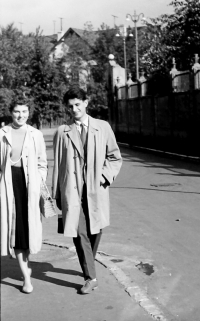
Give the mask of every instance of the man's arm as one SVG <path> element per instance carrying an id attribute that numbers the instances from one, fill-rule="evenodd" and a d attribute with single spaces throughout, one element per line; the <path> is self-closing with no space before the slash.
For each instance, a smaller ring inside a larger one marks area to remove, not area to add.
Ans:
<path id="1" fill-rule="evenodd" d="M 122 159 L 120 151 L 116 141 L 115 136 L 109 124 L 108 123 L 107 132 L 106 152 L 106 154 L 102 174 L 102 178 L 101 183 L 104 184 L 111 185 L 113 181 L 114 181 L 120 170 L 122 163 Z M 102 181 L 105 179 L 105 182 Z"/>

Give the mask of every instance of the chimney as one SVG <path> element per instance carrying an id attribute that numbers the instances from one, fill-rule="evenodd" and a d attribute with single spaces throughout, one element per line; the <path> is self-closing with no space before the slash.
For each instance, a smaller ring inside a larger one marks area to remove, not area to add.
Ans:
<path id="1" fill-rule="evenodd" d="M 57 41 L 58 41 L 63 37 L 64 33 L 64 31 L 59 31 L 57 34 Z"/>

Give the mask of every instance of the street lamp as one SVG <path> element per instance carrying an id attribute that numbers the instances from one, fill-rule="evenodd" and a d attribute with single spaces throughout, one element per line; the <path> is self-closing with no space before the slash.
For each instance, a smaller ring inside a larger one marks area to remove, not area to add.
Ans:
<path id="1" fill-rule="evenodd" d="M 124 61 L 125 77 L 125 83 L 127 80 L 127 71 L 126 56 L 126 37 L 128 36 L 132 37 L 133 35 L 131 34 L 129 34 L 128 35 L 127 30 L 126 26 L 122 25 L 124 26 L 119 27 L 119 33 L 116 34 L 117 37 L 121 37 L 120 36 L 123 38 L 124 48 Z"/>
<path id="2" fill-rule="evenodd" d="M 141 13 L 138 15 L 137 16 L 136 12 L 135 10 L 133 15 L 129 14 L 126 15 L 126 20 L 130 20 L 131 17 L 131 19 L 134 23 L 135 33 L 135 39 L 136 55 L 136 78 L 138 81 L 139 77 L 139 67 L 138 50 L 138 41 L 137 28 L 137 24 L 141 18 L 141 20 L 145 20 L 144 15 L 145 14 Z"/>

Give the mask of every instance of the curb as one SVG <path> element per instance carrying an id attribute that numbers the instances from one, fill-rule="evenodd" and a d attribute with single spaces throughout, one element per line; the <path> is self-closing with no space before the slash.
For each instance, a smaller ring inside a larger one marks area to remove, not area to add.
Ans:
<path id="1" fill-rule="evenodd" d="M 130 145 L 126 143 L 117 142 L 119 146 L 123 146 L 128 148 L 131 149 L 142 150 L 140 151 L 155 153 L 153 154 L 158 154 L 162 156 L 167 156 L 170 158 L 179 159 L 196 163 L 200 163 L 200 157 L 190 156 L 186 156 L 188 155 L 174 153 L 161 150 L 153 149 L 145 147 L 134 145 Z"/>
<path id="2" fill-rule="evenodd" d="M 145 291 L 140 288 L 137 284 L 134 284 L 132 280 L 114 263 L 109 259 L 114 257 L 118 257 L 118 256 L 105 253 L 106 252 L 98 251 L 95 260 L 102 265 L 107 268 L 110 272 L 123 287 L 125 292 L 139 304 L 154 320 L 165 321 L 170 321 L 173 319 L 167 319 L 164 315 L 160 308 L 149 299 Z M 43 241 L 43 244 L 67 249 L 72 252 L 76 254 L 75 246 L 67 245 L 63 243 L 58 243 L 46 241 Z M 69 259 L 76 259 L 78 255 L 74 254 L 76 255 Z"/>

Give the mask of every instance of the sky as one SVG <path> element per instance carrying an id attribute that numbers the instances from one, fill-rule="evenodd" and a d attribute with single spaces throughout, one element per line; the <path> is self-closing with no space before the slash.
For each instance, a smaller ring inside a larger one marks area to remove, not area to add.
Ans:
<path id="1" fill-rule="evenodd" d="M 173 7 L 168 5 L 172 0 L 0 0 L 0 26 L 6 27 L 8 24 L 13 22 L 15 27 L 22 31 L 25 34 L 35 31 L 39 25 L 44 35 L 50 35 L 61 30 L 61 22 L 63 31 L 67 31 L 70 27 L 75 28 L 84 29 L 84 24 L 89 21 L 93 24 L 94 30 L 97 30 L 103 22 L 112 27 L 115 21 L 117 25 L 126 24 L 130 25 L 134 22 L 126 22 L 126 13 L 133 15 L 135 10 L 137 14 L 143 13 L 148 18 L 155 18 L 162 14 L 171 13 L 173 12 Z M 114 14 L 117 18 L 113 18 Z"/>

